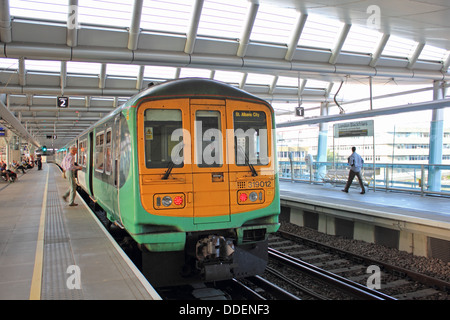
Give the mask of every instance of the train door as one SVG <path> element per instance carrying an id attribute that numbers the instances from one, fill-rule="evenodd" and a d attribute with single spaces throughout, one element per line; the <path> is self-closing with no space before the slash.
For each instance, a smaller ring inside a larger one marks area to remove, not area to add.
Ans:
<path id="1" fill-rule="evenodd" d="M 120 136 L 121 132 L 120 121 L 121 114 L 118 114 L 114 120 L 113 126 L 112 157 L 112 168 L 113 172 L 112 173 L 113 185 L 115 189 L 114 192 L 117 194 L 111 198 L 113 198 L 113 212 L 117 213 L 120 217 L 119 193 L 119 189 L 120 169 L 119 165 L 120 161 Z"/>
<path id="2" fill-rule="evenodd" d="M 194 224 L 202 223 L 223 222 L 230 221 L 229 179 L 228 166 L 226 159 L 226 128 L 225 101 L 219 100 L 191 100 L 190 104 L 191 120 L 192 148 L 193 162 L 192 166 L 193 182 L 193 200 Z"/>

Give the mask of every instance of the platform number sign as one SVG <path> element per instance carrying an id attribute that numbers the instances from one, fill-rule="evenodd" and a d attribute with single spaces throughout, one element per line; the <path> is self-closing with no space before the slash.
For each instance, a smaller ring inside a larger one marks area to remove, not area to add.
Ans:
<path id="1" fill-rule="evenodd" d="M 69 105 L 69 97 L 59 96 L 61 97 L 57 97 L 57 106 L 60 108 L 67 108 Z"/>

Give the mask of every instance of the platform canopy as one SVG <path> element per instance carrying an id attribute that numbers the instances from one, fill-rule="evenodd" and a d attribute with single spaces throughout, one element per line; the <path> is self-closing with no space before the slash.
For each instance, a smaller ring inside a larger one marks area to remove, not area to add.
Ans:
<path id="1" fill-rule="evenodd" d="M 362 95 L 369 98 L 369 88 L 390 84 L 400 85 L 405 84 L 415 85 L 414 90 L 431 90 L 436 80 L 445 86 L 450 77 L 450 2 L 441 0 L 380 0 L 366 1 L 344 0 L 340 1 L 324 0 L 124 0 L 0 0 L 0 108 L 2 112 L 0 126 L 10 126 L 18 134 L 34 144 L 60 147 L 132 96 L 153 83 L 184 77 L 200 77 L 216 79 L 241 88 L 272 103 L 278 115 L 295 119 L 295 107 L 302 103 L 306 117 L 325 101 L 333 104 L 336 96 L 344 105 L 351 95 L 339 96 L 339 88 L 362 83 L 367 89 Z M 365 111 L 369 104 L 363 103 L 358 111 Z M 7 121 L 11 114 L 17 121 Z"/>

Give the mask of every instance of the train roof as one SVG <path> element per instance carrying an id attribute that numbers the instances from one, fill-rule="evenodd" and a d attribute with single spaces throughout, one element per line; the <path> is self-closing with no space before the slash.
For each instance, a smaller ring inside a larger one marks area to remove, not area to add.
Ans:
<path id="1" fill-rule="evenodd" d="M 224 98 L 257 102 L 263 103 L 271 107 L 268 102 L 260 98 L 245 91 L 222 82 L 210 79 L 196 78 L 184 78 L 169 81 L 154 85 L 143 91 L 130 99 L 129 103 L 132 105 L 138 104 L 144 101 L 153 100 L 157 100 L 177 97 L 182 98 L 186 97 L 209 98 L 214 98 L 219 99 Z"/>

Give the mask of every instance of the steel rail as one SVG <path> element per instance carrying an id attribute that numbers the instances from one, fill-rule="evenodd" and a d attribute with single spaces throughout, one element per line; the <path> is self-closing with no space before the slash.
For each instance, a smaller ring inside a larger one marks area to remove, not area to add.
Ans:
<path id="1" fill-rule="evenodd" d="M 396 300 L 395 298 L 374 290 L 342 277 L 295 258 L 271 248 L 269 248 L 269 257 L 277 260 L 291 267 L 307 274 L 341 289 L 359 298 L 371 300 Z"/>

